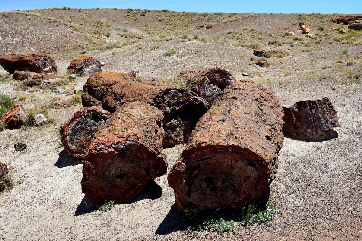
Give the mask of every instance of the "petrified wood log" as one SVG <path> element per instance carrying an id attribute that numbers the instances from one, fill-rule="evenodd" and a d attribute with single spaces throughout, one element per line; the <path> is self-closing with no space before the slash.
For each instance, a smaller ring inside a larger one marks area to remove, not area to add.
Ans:
<path id="1" fill-rule="evenodd" d="M 221 96 L 216 100 L 207 113 L 202 116 L 191 135 L 190 140 L 180 158 L 173 167 L 168 177 L 169 184 L 174 190 L 177 209 L 184 210 L 190 208 L 197 208 L 206 211 L 219 209 L 226 210 L 237 209 L 257 198 L 267 189 L 272 179 L 277 166 L 278 153 L 282 146 L 283 141 L 282 124 L 282 109 L 277 98 L 270 89 L 248 80 L 240 80 L 225 88 Z"/>
<path id="2" fill-rule="evenodd" d="M 24 123 L 25 117 L 25 112 L 23 108 L 19 105 L 15 105 L 7 111 L 0 116 L 0 121 L 1 121 L 5 124 L 5 128 L 8 129 L 17 129 L 21 127 Z"/>
<path id="3" fill-rule="evenodd" d="M 362 20 L 362 15 L 352 15 L 350 16 L 345 16 L 337 18 L 331 19 L 328 21 L 333 22 L 338 24 L 342 23 L 346 25 L 347 25 L 351 22 L 355 21 L 356 20 Z"/>
<path id="4" fill-rule="evenodd" d="M 113 114 L 99 107 L 93 106 L 95 107 L 86 107 L 76 112 L 70 120 L 65 123 L 61 126 L 61 140 L 64 147 L 71 156 L 78 158 L 83 158 L 87 155 L 89 146 L 93 138 L 95 133 L 101 128 L 106 121 Z"/>
<path id="5" fill-rule="evenodd" d="M 337 113 L 333 106 L 328 97 L 324 97 L 319 99 L 299 101 L 292 105 L 288 107 L 283 107 L 284 115 L 284 125 L 283 129 L 285 136 L 297 139 L 311 141 L 318 141 L 330 139 L 336 137 L 337 133 L 332 128 L 340 126 L 338 119 Z"/>
<path id="6" fill-rule="evenodd" d="M 188 79 L 188 83 L 192 91 L 196 93 L 210 104 L 214 103 L 213 102 L 225 87 L 229 85 L 235 81 L 234 77 L 227 70 L 218 68 L 212 68 L 214 69 L 209 69 L 199 72 L 195 73 L 192 77 Z"/>
<path id="7" fill-rule="evenodd" d="M 96 72 L 100 72 L 102 66 L 101 62 L 97 59 L 93 57 L 87 55 L 83 55 L 73 60 L 72 60 L 70 64 L 67 69 L 69 73 L 73 74 L 77 74 L 82 76 L 85 75 L 90 75 Z"/>
<path id="8" fill-rule="evenodd" d="M 349 29 L 358 30 L 362 30 L 362 17 L 360 20 L 356 20 L 354 21 L 349 23 L 348 28 Z"/>
<path id="9" fill-rule="evenodd" d="M 165 131 L 165 136 L 163 140 L 163 146 L 168 147 L 178 144 L 185 143 L 187 142 L 192 131 L 200 117 L 205 114 L 208 108 L 208 103 L 203 99 L 187 90 L 183 89 L 167 89 L 160 93 L 154 100 L 154 105 L 158 108 L 163 111 L 164 117 L 162 121 L 163 127 Z"/>
<path id="10" fill-rule="evenodd" d="M 153 179 L 166 173 L 167 166 L 161 153 L 161 148 L 163 131 L 160 125 L 163 116 L 161 111 L 154 107 L 142 102 L 133 102 L 122 105 L 96 134 L 90 146 L 88 154 L 83 163 L 83 178 L 81 182 L 83 192 L 96 204 L 100 204 L 107 200 L 113 200 L 117 203 L 123 203 L 132 200 L 137 197 L 148 182 Z"/>
<path id="11" fill-rule="evenodd" d="M 310 32 L 310 28 L 309 24 L 304 22 L 300 22 L 299 25 L 299 29 L 302 30 L 303 35 L 304 34 L 308 34 Z"/>
<path id="12" fill-rule="evenodd" d="M 7 54 L 0 58 L 0 65 L 7 71 L 12 75 L 16 70 L 23 71 L 27 71 L 41 73 L 49 73 L 54 72 L 58 69 L 54 60 L 51 56 L 44 54 Z"/>

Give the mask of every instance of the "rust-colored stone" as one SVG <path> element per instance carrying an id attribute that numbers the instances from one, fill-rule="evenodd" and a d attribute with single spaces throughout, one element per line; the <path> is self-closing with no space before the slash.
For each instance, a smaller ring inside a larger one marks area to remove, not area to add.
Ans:
<path id="1" fill-rule="evenodd" d="M 0 57 L 0 65 L 7 71 L 12 75 L 16 70 L 23 71 L 27 71 L 39 73 L 50 73 L 54 72 L 58 69 L 54 60 L 51 56 L 44 54 L 8 54 Z"/>
<path id="2" fill-rule="evenodd" d="M 21 127 L 24 123 L 25 115 L 25 113 L 23 109 L 20 105 L 15 105 L 6 112 L 1 115 L 0 117 L 0 121 L 4 122 L 6 130 L 7 129 L 17 129 Z"/>
<path id="3" fill-rule="evenodd" d="M 195 75 L 191 75 L 191 79 L 188 79 L 188 83 L 191 88 L 191 90 L 207 101 L 210 105 L 214 101 L 224 88 L 229 85 L 235 81 L 234 77 L 230 73 L 230 72 L 224 69 L 218 68 L 209 69 L 196 73 Z"/>
<path id="4" fill-rule="evenodd" d="M 69 73 L 73 74 L 84 75 L 90 75 L 97 72 L 100 72 L 102 67 L 101 62 L 97 59 L 91 56 L 87 55 L 83 55 L 73 60 L 72 60 L 70 64 L 67 69 Z"/>
<path id="5" fill-rule="evenodd" d="M 86 107 L 76 112 L 70 120 L 65 123 L 61 126 L 61 139 L 64 147 L 71 156 L 78 158 L 83 158 L 87 155 L 89 146 L 93 138 L 95 133 L 101 128 L 106 121 L 112 114 L 105 110 L 100 107 L 93 106 L 95 107 Z"/>
<path id="6" fill-rule="evenodd" d="M 163 131 L 160 125 L 163 116 L 161 111 L 154 107 L 142 102 L 132 102 L 122 105 L 96 134 L 90 146 L 88 154 L 83 163 L 83 178 L 81 182 L 83 192 L 96 204 L 100 204 L 107 200 L 113 200 L 117 203 L 123 203 L 132 200 L 138 196 L 148 182 L 153 179 L 166 173 L 166 164 L 161 153 L 161 148 Z"/>
<path id="7" fill-rule="evenodd" d="M 338 119 L 337 113 L 328 97 L 324 97 L 319 99 L 299 101 L 292 105 L 288 107 L 283 107 L 284 115 L 284 134 L 289 137 L 302 140 L 313 141 L 324 140 L 333 138 L 337 136 L 337 133 L 332 128 L 340 126 Z"/>
<path id="8" fill-rule="evenodd" d="M 207 113 L 202 116 L 191 135 L 190 140 L 180 158 L 173 167 L 168 177 L 169 184 L 174 190 L 177 209 L 184 210 L 190 208 L 197 208 L 207 211 L 219 209 L 224 210 L 238 209 L 257 198 L 267 189 L 276 171 L 278 154 L 283 142 L 282 123 L 282 109 L 277 98 L 270 89 L 249 80 L 240 80 L 225 88 L 221 96 L 216 100 Z"/>
<path id="9" fill-rule="evenodd" d="M 255 64 L 261 67 L 270 67 L 269 63 L 266 61 L 264 61 L 260 60 L 261 61 L 257 61 Z"/>

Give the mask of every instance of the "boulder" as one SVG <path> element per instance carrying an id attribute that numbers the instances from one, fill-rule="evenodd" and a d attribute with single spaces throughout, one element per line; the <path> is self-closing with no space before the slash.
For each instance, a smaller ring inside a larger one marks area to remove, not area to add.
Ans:
<path id="1" fill-rule="evenodd" d="M 17 129 L 21 127 L 24 123 L 25 117 L 25 113 L 23 109 L 20 105 L 15 105 L 6 112 L 0 116 L 0 120 L 5 124 L 5 128 L 8 129 Z"/>
<path id="2" fill-rule="evenodd" d="M 274 177 L 277 166 L 278 154 L 282 146 L 284 137 L 282 130 L 283 125 L 282 116 L 282 109 L 278 99 L 270 89 L 254 82 L 249 80 L 240 80 L 226 87 L 207 112 L 199 120 L 182 155 L 172 168 L 168 176 L 169 185 L 174 189 L 176 207 L 181 210 L 190 209 L 200 209 L 204 211 L 227 210 L 240 209 L 260 196 L 269 186 Z"/>
<path id="3" fill-rule="evenodd" d="M 87 55 L 83 55 L 73 60 L 72 60 L 70 64 L 67 69 L 70 74 L 74 74 L 82 76 L 89 75 L 93 74 L 94 73 L 102 71 L 101 68 L 102 67 L 102 63 L 97 59 L 93 57 Z"/>
<path id="4" fill-rule="evenodd" d="M 300 22 L 299 25 L 299 29 L 302 30 L 303 35 L 304 34 L 308 34 L 310 32 L 310 28 L 309 24 L 304 22 Z"/>
<path id="5" fill-rule="evenodd" d="M 284 117 L 283 116 L 284 123 L 283 130 L 285 136 L 290 137 L 296 139 L 310 141 L 321 141 L 337 137 L 339 135 L 332 128 L 340 126 L 337 113 L 328 97 L 299 101 L 292 105 L 287 107 L 283 107 Z"/>
<path id="6" fill-rule="evenodd" d="M 348 28 L 349 29 L 358 30 L 362 30 L 362 19 L 360 20 L 356 20 L 349 23 Z"/>
<path id="7" fill-rule="evenodd" d="M 57 66 L 54 60 L 51 56 L 44 54 L 8 54 L 0 57 L 0 64 L 5 70 L 11 74 L 13 74 L 16 70 L 21 71 L 27 71 L 39 73 L 52 73 L 57 71 Z"/>
<path id="8" fill-rule="evenodd" d="M 254 49 L 253 52 L 254 55 L 258 57 L 264 57 L 266 53 L 266 51 L 261 49 Z"/>

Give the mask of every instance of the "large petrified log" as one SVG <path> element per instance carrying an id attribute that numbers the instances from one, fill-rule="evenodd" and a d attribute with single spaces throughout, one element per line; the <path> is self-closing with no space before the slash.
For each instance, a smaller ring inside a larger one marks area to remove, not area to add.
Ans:
<path id="1" fill-rule="evenodd" d="M 12 75 L 16 70 L 23 71 L 27 71 L 41 73 L 50 73 L 54 72 L 58 69 L 54 60 L 51 56 L 44 54 L 8 54 L 0 57 L 0 65 L 7 71 Z"/>
<path id="2" fill-rule="evenodd" d="M 191 135 L 190 140 L 180 158 L 173 167 L 168 177 L 169 185 L 174 189 L 177 208 L 181 210 L 196 208 L 206 211 L 218 209 L 224 210 L 237 209 L 257 198 L 265 191 L 273 178 L 273 174 L 276 170 L 278 154 L 283 142 L 282 123 L 282 109 L 277 98 L 270 89 L 248 80 L 240 80 L 225 88 L 222 94 L 214 103 L 207 113 L 202 116 Z"/>
<path id="3" fill-rule="evenodd" d="M 333 22 L 339 24 L 341 23 L 347 25 L 351 22 L 355 21 L 356 20 L 362 20 L 362 15 L 352 15 L 348 16 L 345 16 L 337 18 L 331 19 L 328 21 Z"/>
<path id="4" fill-rule="evenodd" d="M 337 133 L 332 128 L 340 126 L 338 119 L 337 113 L 328 97 L 319 98 L 319 99 L 299 101 L 292 105 L 288 107 L 283 107 L 284 117 L 284 125 L 283 129 L 286 136 L 297 139 L 311 141 L 318 141 L 330 139 L 336 137 Z"/>
<path id="5" fill-rule="evenodd" d="M 81 182 L 83 192 L 96 204 L 100 204 L 107 200 L 113 200 L 117 203 L 122 203 L 135 199 L 148 182 L 153 179 L 166 173 L 167 166 L 161 153 L 161 148 L 163 131 L 160 125 L 163 116 L 161 111 L 154 107 L 142 102 L 130 102 L 121 106 L 96 134 L 90 146 L 88 154 L 83 163 L 83 178 Z"/>
<path id="6" fill-rule="evenodd" d="M 362 17 L 360 20 L 356 20 L 354 21 L 349 23 L 348 28 L 349 29 L 358 30 L 362 30 Z"/>
<path id="7" fill-rule="evenodd" d="M 61 139 L 64 147 L 71 156 L 78 158 L 83 158 L 87 155 L 89 146 L 93 138 L 95 133 L 101 128 L 106 121 L 113 114 L 99 107 L 93 106 L 95 107 L 85 107 L 74 114 L 72 118 L 61 126 Z"/>
<path id="8" fill-rule="evenodd" d="M 197 72 L 191 72 L 194 74 L 181 73 L 181 75 L 185 76 L 189 79 L 187 81 L 189 86 L 190 86 L 192 91 L 196 93 L 210 104 L 214 101 L 224 88 L 234 82 L 235 80 L 233 76 L 227 70 L 219 68 L 208 69 L 203 71 Z"/>
<path id="9" fill-rule="evenodd" d="M 100 72 L 102 66 L 101 62 L 97 59 L 91 56 L 85 55 L 80 56 L 80 57 L 73 59 L 67 69 L 69 73 L 73 74 L 77 74 L 82 76 L 85 75 L 90 75 L 96 72 Z"/>
<path id="10" fill-rule="evenodd" d="M 21 127 L 24 123 L 24 122 L 26 115 L 24 109 L 19 105 L 15 105 L 3 114 L 0 117 L 0 121 L 1 121 L 5 124 L 5 128 L 8 129 L 17 129 Z"/>

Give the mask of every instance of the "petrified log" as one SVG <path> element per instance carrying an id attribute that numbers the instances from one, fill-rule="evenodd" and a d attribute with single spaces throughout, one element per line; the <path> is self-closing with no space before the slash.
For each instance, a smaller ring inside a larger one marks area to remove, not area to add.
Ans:
<path id="1" fill-rule="evenodd" d="M 354 21 L 349 23 L 348 28 L 349 29 L 358 30 L 362 30 L 362 17 L 360 20 L 356 20 Z"/>
<path id="2" fill-rule="evenodd" d="M 257 198 L 267 189 L 276 171 L 278 154 L 283 142 L 282 123 L 282 109 L 277 98 L 270 89 L 249 80 L 240 80 L 225 88 L 221 96 L 216 100 L 207 113 L 202 116 L 191 135 L 190 140 L 180 158 L 173 167 L 168 177 L 169 185 L 174 189 L 177 208 L 181 210 L 196 208 L 207 211 L 219 209 L 226 210 L 237 209 Z"/>
<path id="3" fill-rule="evenodd" d="M 23 71 L 27 71 L 41 73 L 49 73 L 54 72 L 58 69 L 54 60 L 51 56 L 44 54 L 7 54 L 0 58 L 0 65 L 7 71 L 12 75 L 16 70 Z"/>
<path id="4" fill-rule="evenodd" d="M 76 112 L 70 120 L 65 123 L 61 126 L 61 139 L 64 147 L 71 156 L 78 158 L 83 158 L 87 155 L 89 146 L 93 138 L 95 133 L 101 128 L 106 121 L 113 114 L 99 107 L 93 106 L 95 107 L 86 107 Z"/>
<path id="5" fill-rule="evenodd" d="M 300 22 L 299 25 L 300 31 L 301 29 L 303 34 L 308 34 L 310 32 L 310 28 L 309 24 L 304 22 Z"/>
<path id="6" fill-rule="evenodd" d="M 153 83 L 153 84 L 141 82 L 141 80 L 147 82 L 139 78 L 135 78 L 130 75 L 118 72 L 103 71 L 92 74 L 88 79 L 85 85 L 83 86 L 82 101 L 83 106 L 87 107 L 92 106 L 101 106 L 105 109 L 111 112 L 115 112 L 120 106 L 127 102 L 140 101 L 148 103 L 152 103 L 154 98 L 162 91 L 173 86 L 160 83 Z"/>
<path id="7" fill-rule="evenodd" d="M 254 49 L 253 52 L 254 55 L 258 57 L 264 57 L 266 55 L 266 51 L 261 49 Z"/>
<path id="8" fill-rule="evenodd" d="M 255 64 L 261 67 L 270 67 L 269 63 L 267 61 L 263 61 L 261 60 L 255 63 Z"/>
<path id="9" fill-rule="evenodd" d="M 292 105 L 288 107 L 283 107 L 284 115 L 284 125 L 283 129 L 285 136 L 297 139 L 311 141 L 318 141 L 330 139 L 336 137 L 337 133 L 332 128 L 340 126 L 338 119 L 337 113 L 333 106 L 328 97 L 324 97 L 319 99 L 299 101 Z"/>
<path id="10" fill-rule="evenodd" d="M 167 89 L 159 94 L 154 100 L 154 105 L 158 108 L 163 111 L 164 117 L 162 121 L 162 125 L 165 132 L 165 136 L 163 140 L 163 147 L 169 147 L 178 144 L 186 143 L 187 142 L 192 131 L 200 117 L 206 112 L 208 108 L 208 104 L 205 100 L 189 91 L 184 89 Z"/>
<path id="11" fill-rule="evenodd" d="M 93 57 L 87 55 L 83 55 L 73 60 L 72 60 L 70 64 L 67 69 L 69 73 L 83 76 L 84 75 L 90 75 L 97 72 L 100 72 L 102 66 L 101 62 L 97 59 Z"/>
<path id="12" fill-rule="evenodd" d="M 5 176 L 9 171 L 6 164 L 0 162 L 0 192 L 4 191 L 6 187 L 5 180 L 4 181 Z"/>
<path id="13" fill-rule="evenodd" d="M 196 93 L 210 104 L 214 103 L 213 102 L 225 87 L 229 85 L 235 81 L 234 77 L 227 70 L 219 68 L 212 68 L 196 73 L 192 78 L 188 79 L 188 84 L 191 88 L 192 91 Z"/>
<path id="14" fill-rule="evenodd" d="M 21 106 L 19 105 L 14 105 L 14 106 L 0 116 L 0 121 L 1 121 L 5 124 L 5 128 L 8 129 L 17 129 L 21 127 L 24 123 L 25 116 L 25 112 Z"/>
<path id="15" fill-rule="evenodd" d="M 137 197 L 148 182 L 153 179 L 166 173 L 167 166 L 161 153 L 161 148 L 163 131 L 160 125 L 163 116 L 161 111 L 154 107 L 142 102 L 132 102 L 122 105 L 96 134 L 90 146 L 88 154 L 83 163 L 83 178 L 81 182 L 83 192 L 96 204 L 100 204 L 107 200 L 113 200 L 117 203 L 123 203 L 132 200 Z"/>
<path id="16" fill-rule="evenodd" d="M 362 15 L 352 15 L 350 16 L 345 16 L 337 18 L 331 19 L 328 21 L 333 22 L 338 24 L 342 23 L 346 25 L 347 25 L 351 22 L 355 21 L 356 20 L 362 20 Z"/>

